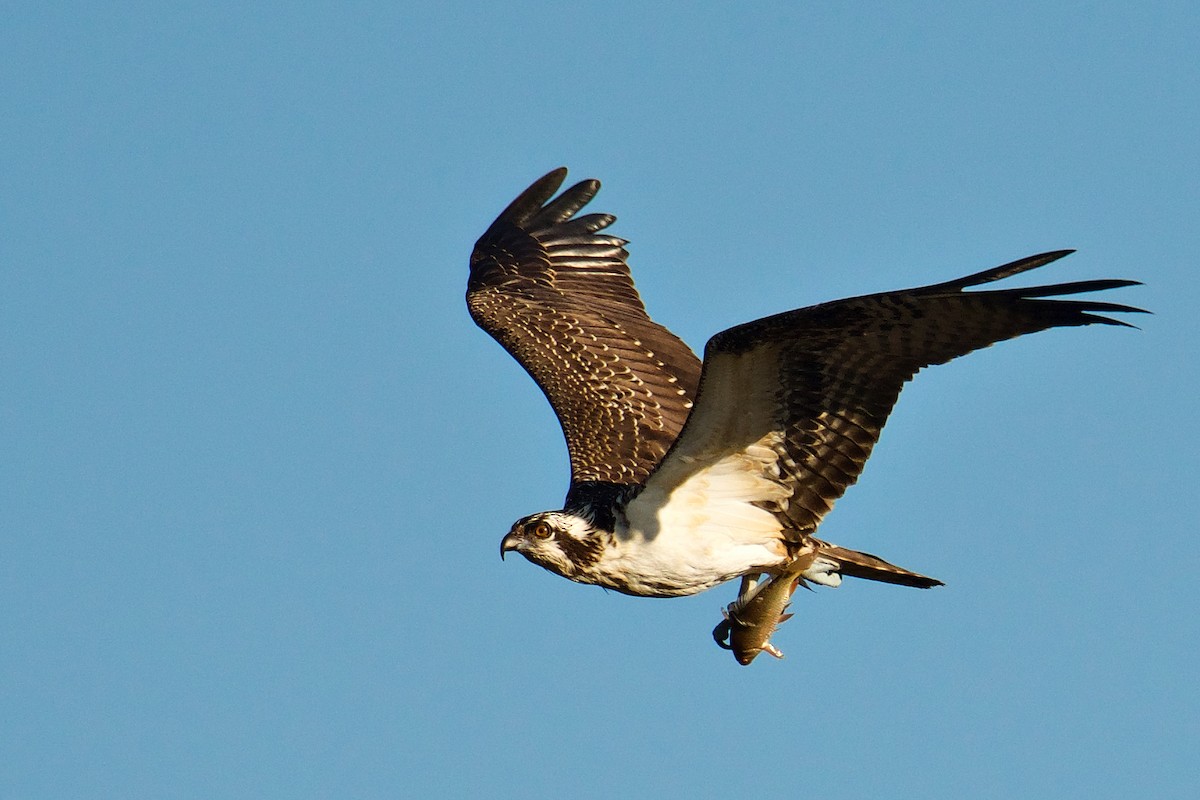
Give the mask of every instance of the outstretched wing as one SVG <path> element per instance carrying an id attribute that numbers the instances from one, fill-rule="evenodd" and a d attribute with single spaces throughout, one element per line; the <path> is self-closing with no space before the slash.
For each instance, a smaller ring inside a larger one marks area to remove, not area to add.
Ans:
<path id="1" fill-rule="evenodd" d="M 1053 327 L 1094 324 L 1127 325 L 1096 312 L 1135 312 L 1141 309 L 1097 301 L 1048 299 L 1058 296 L 1136 285 L 1136 281 L 1099 280 L 1026 288 L 968 292 L 964 289 L 1040 267 L 1073 251 L 1058 251 L 1034 256 L 953 281 L 916 289 L 862 296 L 784 313 L 728 329 L 708 341 L 697 403 L 678 442 L 628 510 L 645 515 L 653 505 L 690 503 L 695 511 L 716 501 L 771 511 L 787 538 L 800 539 L 814 531 L 831 506 L 858 477 L 904 384 L 922 367 L 939 364 L 996 342 Z"/>
<path id="2" fill-rule="evenodd" d="M 476 243 L 471 260 L 466 303 L 474 320 L 520 363 L 545 393 L 561 424 L 570 454 L 573 487 L 594 482 L 623 485 L 641 484 L 674 442 L 688 415 L 699 379 L 700 361 L 680 339 L 648 317 L 626 265 L 625 240 L 600 232 L 616 220 L 609 214 L 574 215 L 595 196 L 601 184 L 595 180 L 582 181 L 551 200 L 568 172 L 562 167 L 542 177 L 512 202 Z"/>

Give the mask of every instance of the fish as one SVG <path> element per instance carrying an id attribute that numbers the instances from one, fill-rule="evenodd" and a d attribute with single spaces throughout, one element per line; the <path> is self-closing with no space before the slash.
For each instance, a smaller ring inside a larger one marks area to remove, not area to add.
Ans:
<path id="1" fill-rule="evenodd" d="M 834 588 L 841 584 L 843 575 L 921 588 L 943 585 L 941 581 L 896 566 L 868 553 L 846 549 L 810 538 L 807 548 L 781 572 L 760 580 L 762 572 L 743 577 L 737 599 L 723 610 L 724 620 L 713 629 L 713 637 L 720 647 L 732 651 L 739 664 L 749 665 L 761 651 L 780 659 L 784 656 L 769 640 L 779 625 L 794 616 L 786 612 L 795 591 L 800 587 L 810 588 L 809 582 Z"/>
<path id="2" fill-rule="evenodd" d="M 722 610 L 724 620 L 713 629 L 713 638 L 722 649 L 731 650 L 738 663 L 744 666 L 748 665 L 763 651 L 778 659 L 785 657 L 769 640 L 779 625 L 794 616 L 786 611 L 794 592 L 803 582 L 801 575 L 794 572 L 771 576 L 759 583 L 758 576 L 745 578 L 738 599 Z"/>

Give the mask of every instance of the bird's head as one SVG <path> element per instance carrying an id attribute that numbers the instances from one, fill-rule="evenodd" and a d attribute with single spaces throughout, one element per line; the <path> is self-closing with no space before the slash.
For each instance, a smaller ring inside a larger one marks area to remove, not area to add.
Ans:
<path id="1" fill-rule="evenodd" d="M 501 558 L 506 552 L 515 550 L 532 562 L 564 577 L 575 578 L 598 561 L 605 546 L 605 537 L 586 518 L 563 511 L 549 511 L 531 515 L 518 520 L 501 542 Z"/>

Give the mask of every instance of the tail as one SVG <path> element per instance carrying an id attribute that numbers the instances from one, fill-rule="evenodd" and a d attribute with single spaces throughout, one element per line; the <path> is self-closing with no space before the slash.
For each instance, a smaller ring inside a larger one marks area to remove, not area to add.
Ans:
<path id="1" fill-rule="evenodd" d="M 819 548 L 819 554 L 838 562 L 840 575 L 918 588 L 927 588 L 944 585 L 942 581 L 919 574 L 894 565 L 870 554 L 848 549 L 822 542 Z"/>

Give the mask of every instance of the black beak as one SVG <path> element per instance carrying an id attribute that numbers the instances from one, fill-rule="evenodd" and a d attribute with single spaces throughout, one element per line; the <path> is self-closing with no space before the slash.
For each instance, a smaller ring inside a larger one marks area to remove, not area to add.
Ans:
<path id="1" fill-rule="evenodd" d="M 507 551 L 518 549 L 518 545 L 520 541 L 520 537 L 515 533 L 511 532 L 502 539 L 500 550 L 500 554 L 503 561 Z"/>

